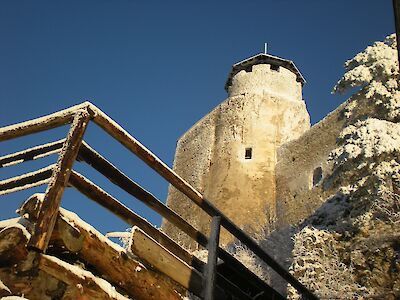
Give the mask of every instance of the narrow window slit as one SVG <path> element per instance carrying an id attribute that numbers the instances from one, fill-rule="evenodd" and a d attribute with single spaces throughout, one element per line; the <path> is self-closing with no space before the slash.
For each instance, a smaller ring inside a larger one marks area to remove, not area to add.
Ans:
<path id="1" fill-rule="evenodd" d="M 313 174 L 313 186 L 316 186 L 321 180 L 323 176 L 323 172 L 321 167 L 316 167 L 318 168 L 314 169 Z"/>
<path id="2" fill-rule="evenodd" d="M 252 157 L 252 148 L 246 148 L 245 151 L 245 159 L 251 159 Z"/>

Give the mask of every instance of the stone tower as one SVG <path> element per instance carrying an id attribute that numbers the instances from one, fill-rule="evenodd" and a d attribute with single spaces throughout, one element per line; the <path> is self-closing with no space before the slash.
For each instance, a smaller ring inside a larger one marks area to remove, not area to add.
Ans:
<path id="1" fill-rule="evenodd" d="M 276 150 L 282 144 L 297 138 L 310 128 L 310 120 L 302 95 L 302 86 L 306 82 L 292 61 L 265 54 L 259 54 L 233 65 L 224 89 L 228 92 L 228 98 L 199 121 L 178 140 L 173 169 L 212 202 L 238 225 L 255 238 L 263 234 L 263 230 L 276 216 L 276 184 L 275 180 Z M 207 234 L 210 218 L 178 191 L 171 186 L 166 204 L 199 230 Z M 195 246 L 190 240 L 165 220 L 162 228 L 172 237 L 190 248 Z M 232 237 L 226 232 L 221 232 L 221 243 L 226 244 L 232 241 Z"/>

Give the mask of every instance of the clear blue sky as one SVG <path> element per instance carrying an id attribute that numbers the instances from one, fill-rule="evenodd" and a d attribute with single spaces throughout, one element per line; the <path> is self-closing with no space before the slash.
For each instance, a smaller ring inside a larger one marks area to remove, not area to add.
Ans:
<path id="1" fill-rule="evenodd" d="M 263 51 L 264 41 L 269 43 L 269 53 L 294 61 L 308 82 L 304 88 L 304 97 L 313 122 L 317 122 L 341 103 L 345 97 L 331 95 L 330 91 L 343 72 L 343 63 L 376 40 L 381 40 L 394 31 L 392 0 L 343 0 L 329 1 L 313 0 L 291 1 L 287 0 L 219 1 L 137 1 L 131 0 L 39 1 L 2 0 L 0 4 L 0 127 L 49 113 L 89 100 L 106 112 L 168 164 L 172 165 L 176 140 L 195 122 L 226 98 L 224 84 L 232 64 Z M 166 200 L 167 184 L 96 128 L 92 125 L 87 132 L 87 140 L 100 152 L 161 199 Z M 125 225 L 107 212 L 71 190 L 67 192 L 62 205 L 73 210 L 102 231 L 125 229 Z M 155 224 L 160 224 L 160 218 L 133 199 L 117 189 L 88 168 L 77 164 L 76 168 Z M 0 155 L 62 137 L 67 128 L 1 143 Z M 0 196 L 0 218 L 11 217 L 16 207 L 33 191 L 25 191 L 9 196 Z M 28 163 L 24 167 L 0 168 L 0 180 L 53 162 L 54 158 Z"/>

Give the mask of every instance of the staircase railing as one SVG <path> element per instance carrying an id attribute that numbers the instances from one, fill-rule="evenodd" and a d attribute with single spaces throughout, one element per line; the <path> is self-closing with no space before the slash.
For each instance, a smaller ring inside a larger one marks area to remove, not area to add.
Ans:
<path id="1" fill-rule="evenodd" d="M 5 167 L 57 153 L 59 155 L 56 164 L 24 175 L 0 181 L 0 195 L 10 193 L 40 185 L 47 184 L 40 212 L 31 237 L 28 246 L 40 252 L 46 251 L 56 220 L 61 201 L 65 188 L 70 185 L 91 199 L 112 212 L 129 224 L 138 226 L 175 255 L 203 274 L 202 289 L 192 291 L 207 300 L 215 299 L 216 285 L 223 290 L 228 292 L 237 299 L 256 299 L 253 290 L 258 294 L 257 299 L 284 299 L 284 297 L 250 271 L 240 262 L 219 246 L 219 235 L 221 226 L 227 230 L 292 286 L 306 299 L 316 299 L 318 298 L 259 246 L 255 240 L 246 234 L 201 194 L 119 125 L 94 105 L 87 101 L 79 105 L 39 118 L 9 126 L 0 128 L 0 142 L 51 129 L 70 123 L 70 128 L 66 138 L 55 142 L 45 144 L 0 157 L 0 167 Z M 89 121 L 96 124 L 144 162 L 177 189 L 189 198 L 211 217 L 211 230 L 209 239 L 153 195 L 131 179 L 82 140 Z M 208 249 L 208 261 L 206 265 L 186 251 L 170 238 L 98 186 L 73 169 L 73 164 L 77 160 L 88 164 L 116 185 L 148 206 L 177 227 L 202 246 Z M 242 279 L 240 283 L 229 280 L 218 271 L 217 262 L 219 257 L 229 269 Z M 238 286 L 245 281 L 246 289 Z"/>

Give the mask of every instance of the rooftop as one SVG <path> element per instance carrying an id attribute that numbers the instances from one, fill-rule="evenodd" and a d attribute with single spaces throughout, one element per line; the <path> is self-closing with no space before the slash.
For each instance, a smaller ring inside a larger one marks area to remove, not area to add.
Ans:
<path id="1" fill-rule="evenodd" d="M 249 71 L 253 65 L 262 64 L 269 64 L 277 66 L 283 67 L 293 72 L 297 77 L 297 81 L 302 83 L 303 86 L 306 82 L 304 78 L 298 69 L 295 65 L 293 61 L 288 60 L 278 57 L 263 53 L 261 53 L 256 55 L 239 62 L 233 65 L 228 77 L 227 81 L 225 85 L 225 90 L 228 91 L 228 87 L 232 84 L 232 78 L 238 73 L 243 70 Z"/>

